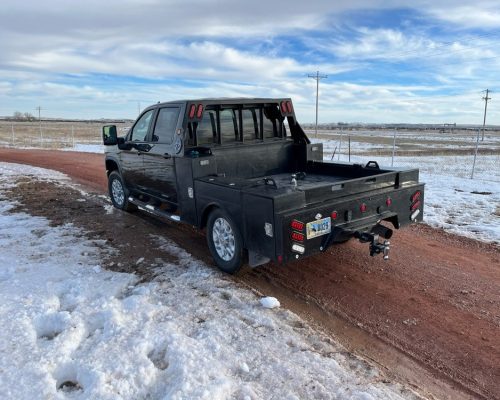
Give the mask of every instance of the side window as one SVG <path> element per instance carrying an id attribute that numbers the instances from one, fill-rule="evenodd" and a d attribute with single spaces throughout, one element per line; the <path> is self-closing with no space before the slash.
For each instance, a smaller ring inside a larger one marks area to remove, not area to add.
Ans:
<path id="1" fill-rule="evenodd" d="M 154 110 L 151 110 L 142 115 L 142 116 L 139 120 L 134 126 L 131 134 L 130 141 L 145 141 L 151 121 L 153 114 Z"/>
<path id="2" fill-rule="evenodd" d="M 206 109 L 201 120 L 196 129 L 196 133 L 197 143 L 198 146 L 210 144 L 217 143 L 216 130 L 216 111 L 214 110 Z"/>
<path id="3" fill-rule="evenodd" d="M 255 109 L 242 109 L 242 119 L 243 141 L 250 141 L 255 140 L 258 136 L 257 116 L 256 115 Z"/>
<path id="4" fill-rule="evenodd" d="M 230 109 L 226 109 L 219 112 L 219 116 L 220 120 L 220 129 L 221 141 L 224 145 L 224 143 L 235 142 L 237 139 L 237 132 L 236 115 L 234 110 Z"/>
<path id="5" fill-rule="evenodd" d="M 159 111 L 156 122 L 152 138 L 152 141 L 161 143 L 170 144 L 172 143 L 176 128 L 179 114 L 179 107 L 171 107 L 169 108 L 161 108 Z"/>

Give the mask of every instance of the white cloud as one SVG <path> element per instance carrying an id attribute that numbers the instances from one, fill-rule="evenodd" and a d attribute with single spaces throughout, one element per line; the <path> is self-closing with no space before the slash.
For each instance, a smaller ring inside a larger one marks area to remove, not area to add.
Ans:
<path id="1" fill-rule="evenodd" d="M 1 113 L 45 103 L 48 111 L 72 116 L 83 109 L 96 111 L 97 115 L 135 116 L 137 99 L 144 101 L 169 100 L 177 98 L 219 96 L 292 96 L 299 106 L 302 120 L 312 121 L 314 112 L 315 83 L 305 75 L 317 70 L 327 73 L 332 79 L 321 82 L 321 100 L 328 108 L 322 115 L 326 120 L 418 119 L 422 122 L 431 115 L 444 118 L 455 110 L 453 99 L 443 103 L 436 99 L 417 104 L 412 98 L 423 93 L 438 93 L 435 82 L 444 90 L 467 93 L 473 85 L 477 90 L 495 84 L 500 56 L 493 39 L 471 40 L 437 39 L 413 21 L 406 29 L 391 26 L 367 29 L 368 24 L 356 19 L 349 29 L 357 34 L 340 41 L 336 32 L 346 27 L 345 12 L 402 8 L 409 9 L 408 2 L 375 0 L 327 1 L 274 1 L 235 2 L 227 0 L 211 1 L 109 0 L 104 7 L 101 1 L 71 2 L 56 0 L 42 2 L 5 0 L 2 5 L 2 24 L 0 28 L 0 78 L 4 83 L 0 84 Z M 457 0 L 452 7 L 445 0 L 417 0 L 410 6 L 445 31 L 455 32 L 465 26 L 490 26 L 500 19 L 493 2 L 478 1 L 472 10 L 465 0 Z M 395 63 L 415 60 L 414 64 L 400 69 L 396 77 L 425 83 L 421 85 L 384 85 L 375 83 L 369 67 L 374 60 Z M 336 74 L 352 71 L 365 76 L 353 83 L 334 83 Z M 287 50 L 286 36 L 302 41 L 305 48 Z M 476 105 L 464 102 L 464 119 Z M 480 63 L 488 56 L 489 62 Z"/>
<path id="2" fill-rule="evenodd" d="M 482 2 L 478 4 L 453 7 L 440 7 L 438 6 L 430 9 L 429 14 L 438 19 L 450 22 L 461 27 L 472 27 L 484 29 L 500 27 L 500 14 L 498 2 Z"/>

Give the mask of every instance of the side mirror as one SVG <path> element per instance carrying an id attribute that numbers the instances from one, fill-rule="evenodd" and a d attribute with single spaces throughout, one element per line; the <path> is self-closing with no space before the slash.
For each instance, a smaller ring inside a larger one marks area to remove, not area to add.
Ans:
<path id="1" fill-rule="evenodd" d="M 116 145 L 118 144 L 117 130 L 116 125 L 108 125 L 103 127 L 102 132 L 103 140 L 103 144 L 107 146 Z"/>

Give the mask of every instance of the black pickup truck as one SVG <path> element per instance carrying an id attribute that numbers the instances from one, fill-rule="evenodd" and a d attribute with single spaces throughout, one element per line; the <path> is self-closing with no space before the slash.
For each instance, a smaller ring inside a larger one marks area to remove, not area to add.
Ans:
<path id="1" fill-rule="evenodd" d="M 145 109 L 124 137 L 117 137 L 116 125 L 103 126 L 103 139 L 106 149 L 105 165 L 109 179 L 109 191 L 114 207 L 129 211 L 139 208 L 157 216 L 207 229 L 208 246 L 215 261 L 221 270 L 235 274 L 246 261 L 251 266 L 263 265 L 271 260 L 281 264 L 327 250 L 330 245 L 343 242 L 353 237 L 368 243 L 371 255 L 382 253 L 387 259 L 392 230 L 380 222 L 387 221 L 396 229 L 423 219 L 424 184 L 419 183 L 419 169 L 382 168 L 372 160 L 363 165 L 323 161 L 323 144 L 311 143 L 296 119 L 291 99 L 249 99 L 235 98 L 193 100 L 159 103 Z"/>

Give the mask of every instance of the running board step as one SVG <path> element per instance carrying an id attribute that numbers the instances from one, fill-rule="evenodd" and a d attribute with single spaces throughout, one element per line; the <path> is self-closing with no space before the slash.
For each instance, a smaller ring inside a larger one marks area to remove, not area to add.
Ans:
<path id="1" fill-rule="evenodd" d="M 129 202 L 137 206 L 141 209 L 154 215 L 158 217 L 162 217 L 176 222 L 181 222 L 180 216 L 169 213 L 159 209 L 150 204 L 129 196 L 128 199 Z"/>

